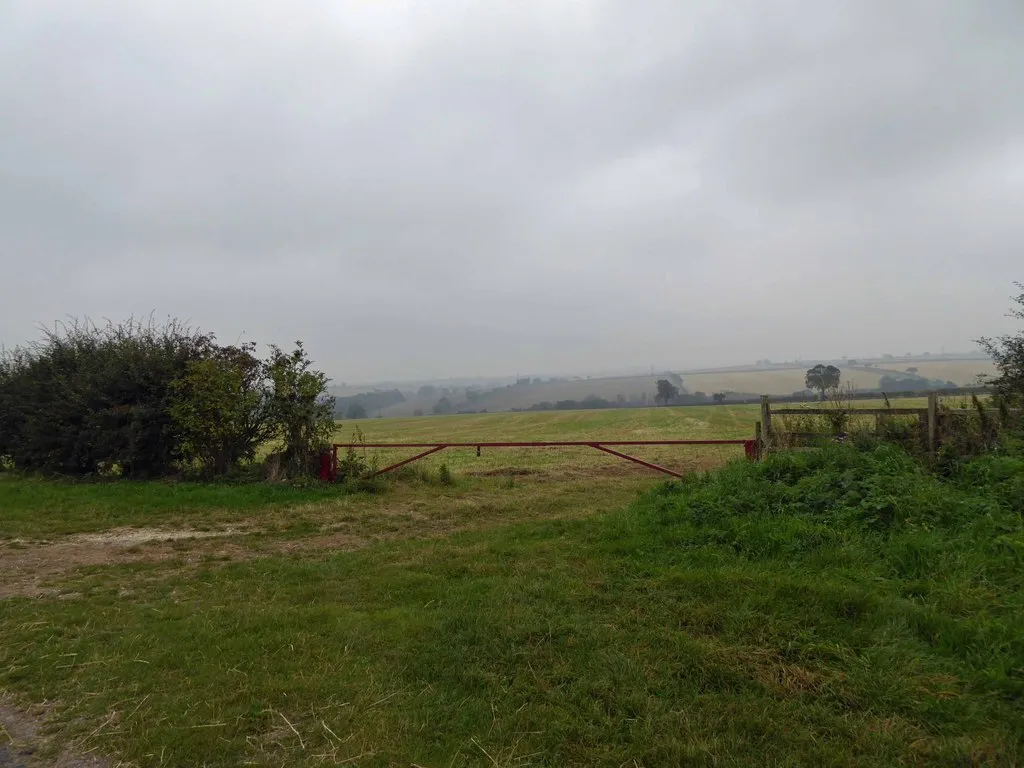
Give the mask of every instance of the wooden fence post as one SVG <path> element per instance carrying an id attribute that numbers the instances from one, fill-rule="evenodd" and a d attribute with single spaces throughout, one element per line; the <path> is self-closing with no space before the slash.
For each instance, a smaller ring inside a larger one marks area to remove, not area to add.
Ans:
<path id="1" fill-rule="evenodd" d="M 755 423 L 755 435 L 756 457 L 759 461 L 762 456 L 762 424 L 760 420 Z"/>
<path id="2" fill-rule="evenodd" d="M 761 395 L 761 424 L 762 446 L 762 455 L 770 451 L 773 437 L 771 417 L 770 400 L 768 395 Z"/>
<path id="3" fill-rule="evenodd" d="M 938 392 L 931 392 L 928 396 L 927 416 L 928 434 L 928 450 L 933 456 L 937 452 L 939 438 L 938 431 Z"/>

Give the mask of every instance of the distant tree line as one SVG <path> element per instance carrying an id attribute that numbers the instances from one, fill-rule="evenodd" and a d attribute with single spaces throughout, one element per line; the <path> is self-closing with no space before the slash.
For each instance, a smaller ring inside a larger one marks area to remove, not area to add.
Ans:
<path id="1" fill-rule="evenodd" d="M 201 333 L 173 319 L 163 325 L 133 320 L 118 324 L 71 321 L 43 331 L 41 341 L 0 352 L 0 458 L 6 466 L 21 470 L 76 476 L 111 474 L 150 478 L 192 471 L 222 475 L 256 459 L 257 451 L 270 440 L 276 446 L 269 460 L 278 475 L 304 475 L 315 471 L 320 454 L 333 432 L 333 402 L 326 394 L 327 376 L 314 369 L 300 341 L 290 353 L 271 345 L 268 357 L 257 357 L 254 344 L 219 345 L 213 334 Z"/>
<path id="2" fill-rule="evenodd" d="M 545 401 L 534 404 L 526 408 L 511 408 L 513 412 L 526 411 L 579 410 L 644 407 L 649 406 L 651 402 L 643 395 L 640 400 L 628 400 L 625 396 L 620 394 L 614 401 L 599 397 L 595 395 L 589 395 L 581 400 L 571 399 L 566 399 L 553 402 Z M 677 393 L 666 405 L 705 405 L 725 402 L 726 393 L 717 393 L 711 396 L 701 392 L 682 394 Z"/>
<path id="3" fill-rule="evenodd" d="M 378 413 L 391 406 L 406 401 L 406 396 L 398 389 L 390 390 L 376 390 L 349 396 L 335 398 L 334 412 L 336 417 L 351 419 L 363 419 L 373 414 Z"/>
<path id="4" fill-rule="evenodd" d="M 621 404 L 593 395 L 589 395 L 581 400 L 568 399 L 555 402 L 544 401 L 530 406 L 523 410 L 532 411 L 569 410 L 579 410 L 600 409 L 622 407 Z"/>
<path id="5" fill-rule="evenodd" d="M 886 374 L 880 378 L 878 390 L 885 392 L 903 392 L 929 390 L 940 390 L 955 389 L 959 386 L 954 382 L 931 379 L 913 374 L 906 375 L 894 374 Z"/>

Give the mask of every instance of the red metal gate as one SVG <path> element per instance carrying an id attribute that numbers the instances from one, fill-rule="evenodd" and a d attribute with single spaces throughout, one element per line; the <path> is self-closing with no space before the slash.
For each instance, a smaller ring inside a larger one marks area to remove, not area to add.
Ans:
<path id="1" fill-rule="evenodd" d="M 607 440 L 591 441 L 548 441 L 514 442 L 370 443 L 332 444 L 331 479 L 336 479 L 338 466 L 338 449 L 378 448 L 383 449 L 404 448 L 427 449 L 375 472 L 373 476 L 381 475 L 448 448 L 475 448 L 478 456 L 482 448 L 528 448 L 589 447 L 617 457 L 675 477 L 685 477 L 681 473 L 613 449 L 609 447 L 640 446 L 705 445 L 743 445 L 747 459 L 756 459 L 756 441 L 752 439 L 736 439 L 732 440 L 670 440 L 624 441 Z"/>

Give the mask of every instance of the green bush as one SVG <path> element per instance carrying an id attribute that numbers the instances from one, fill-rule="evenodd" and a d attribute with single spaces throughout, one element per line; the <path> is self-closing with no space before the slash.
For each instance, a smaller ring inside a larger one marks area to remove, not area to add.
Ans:
<path id="1" fill-rule="evenodd" d="M 895 594 L 893 601 L 836 607 L 843 615 L 849 611 L 871 612 L 881 632 L 888 622 L 910 622 L 913 635 L 929 646 L 968 665 L 975 675 L 973 686 L 999 696 L 1020 697 L 1024 689 L 1024 458 L 996 454 L 960 461 L 948 478 L 930 470 L 894 445 L 878 444 L 866 449 L 835 445 L 811 452 L 772 454 L 762 464 L 736 463 L 719 472 L 670 483 L 644 497 L 606 540 L 605 547 L 669 567 L 713 563 L 722 566 L 736 558 L 765 565 L 802 582 L 813 581 L 813 573 L 847 574 L 851 583 L 875 583 L 878 594 Z"/>
<path id="2" fill-rule="evenodd" d="M 225 474 L 256 455 L 257 449 L 268 440 L 277 440 L 281 447 L 274 459 L 282 476 L 312 475 L 334 428 L 332 399 L 325 395 L 327 377 L 314 369 L 300 342 L 290 354 L 272 346 L 269 360 L 257 359 L 252 344 L 239 347 L 218 347 L 213 335 L 199 333 L 172 319 L 163 325 L 130 320 L 119 325 L 72 321 L 44 331 L 43 341 L 0 353 L 0 452 L 5 468 L 75 476 L 98 474 L 138 478 L 164 476 L 195 466 L 209 474 Z"/>
<path id="3" fill-rule="evenodd" d="M 73 321 L 45 330 L 41 341 L 0 354 L 0 451 L 16 469 L 81 476 L 116 467 L 124 476 L 149 477 L 172 473 L 179 457 L 182 436 L 169 411 L 173 382 L 185 374 L 190 364 L 208 357 L 214 347 L 213 335 L 199 333 L 174 320 L 163 325 L 132 320 L 98 326 L 87 321 Z"/>
<path id="4" fill-rule="evenodd" d="M 892 535 L 899 532 L 941 529 L 956 533 L 998 520 L 1002 526 L 1021 526 L 1019 491 L 1024 485 L 1024 459 L 1007 456 L 988 456 L 961 463 L 956 475 L 945 481 L 897 446 L 881 443 L 860 450 L 857 446 L 830 445 L 814 451 L 773 454 L 760 464 L 736 463 L 718 472 L 667 485 L 659 497 L 662 509 L 674 520 L 701 526 L 713 524 L 724 532 L 734 519 L 749 527 L 752 518 L 777 524 L 797 520 L 804 524 L 819 524 L 846 531 Z"/>
<path id="5" fill-rule="evenodd" d="M 266 364 L 269 387 L 270 407 L 277 437 L 283 446 L 275 456 L 287 475 L 297 476 L 315 474 L 320 456 L 329 446 L 334 429 L 334 399 L 325 395 L 328 379 L 324 373 L 314 370 L 301 341 L 297 341 L 294 351 L 287 353 L 272 345 L 270 357 Z"/>
<path id="6" fill-rule="evenodd" d="M 172 382 L 173 397 L 170 406 L 170 414 L 182 437 L 180 456 L 185 462 L 194 462 L 207 473 L 224 475 L 232 471 L 243 461 L 254 459 L 258 448 L 275 434 L 272 401 L 265 385 L 267 365 L 255 356 L 253 344 L 241 347 L 227 347 L 215 350 L 208 358 L 189 362 L 184 375 Z"/>
<path id="7" fill-rule="evenodd" d="M 357 425 L 353 431 L 349 447 L 344 454 L 338 458 L 336 480 L 343 481 L 368 480 L 376 473 L 377 467 L 376 459 L 367 458 L 366 449 L 357 450 L 353 445 L 358 444 L 365 444 L 365 435 Z"/>
<path id="8" fill-rule="evenodd" d="M 982 338 L 978 342 L 992 358 L 998 371 L 998 376 L 989 379 L 1004 399 L 1018 405 L 1024 402 L 1024 330 L 1013 334 L 1008 334 L 994 338 Z M 1024 321 L 1024 283 L 1015 283 L 1016 287 L 1022 291 L 1012 299 L 1017 306 L 1009 312 L 1011 317 Z"/>

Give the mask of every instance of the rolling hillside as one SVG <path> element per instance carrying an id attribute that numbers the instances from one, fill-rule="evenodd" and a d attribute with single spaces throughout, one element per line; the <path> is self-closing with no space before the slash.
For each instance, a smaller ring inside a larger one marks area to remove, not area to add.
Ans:
<path id="1" fill-rule="evenodd" d="M 653 375 L 564 380 L 521 387 L 504 388 L 490 393 L 472 404 L 456 405 L 461 408 L 493 412 L 527 408 L 543 401 L 580 400 L 591 395 L 613 401 L 620 395 L 633 402 L 645 394 L 652 400 L 657 379 L 665 377 L 662 373 Z M 775 368 L 748 370 L 724 370 L 682 375 L 687 393 L 702 392 L 708 394 L 724 391 L 751 394 L 787 395 L 804 388 L 805 366 L 788 368 Z M 863 366 L 849 367 L 843 370 L 843 381 L 864 389 L 877 388 L 881 377 L 888 374 L 905 375 L 907 367 L 917 367 L 918 375 L 933 379 L 950 380 L 961 386 L 974 384 L 979 374 L 994 373 L 991 361 L 971 359 L 910 362 L 895 362 L 870 368 Z M 386 409 L 382 415 L 398 417 L 412 416 L 418 408 L 428 415 L 433 404 L 411 400 Z"/>

